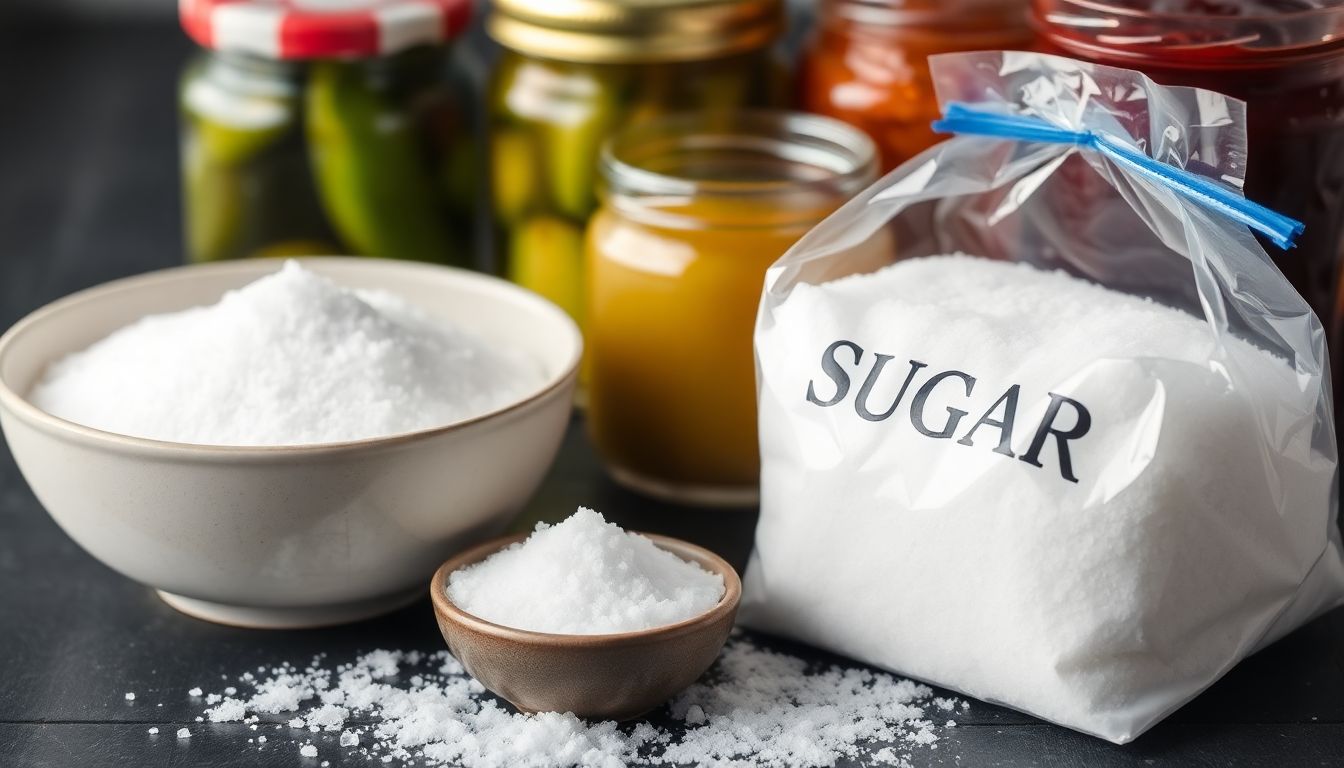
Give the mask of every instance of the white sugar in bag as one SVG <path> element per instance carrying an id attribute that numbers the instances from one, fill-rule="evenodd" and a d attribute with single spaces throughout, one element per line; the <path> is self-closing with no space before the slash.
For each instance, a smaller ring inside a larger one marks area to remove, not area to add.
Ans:
<path id="1" fill-rule="evenodd" d="M 1296 461 L 1311 433 L 1282 435 L 1288 454 L 1265 454 L 1249 399 L 1293 382 L 1285 360 L 1233 340 L 1247 356 L 1238 389 L 1205 364 L 1215 343 L 1203 319 L 1058 273 L 962 255 L 907 260 L 876 273 L 795 289 L 757 341 L 762 375 L 763 512 L 742 613 L 746 622 L 1117 741 L 1126 741 L 1201 690 L 1257 646 L 1338 600 L 1343 577 L 1337 541 L 1325 550 L 1335 467 L 1332 461 Z"/>
<path id="2" fill-rule="evenodd" d="M 990 52 L 933 57 L 940 100 L 986 114 L 1020 116 L 1043 130 L 1013 139 L 1014 124 L 989 136 L 958 135 L 898 168 L 804 237 L 767 275 L 756 332 L 762 477 L 760 523 L 744 583 L 742 622 L 1121 743 L 1130 741 L 1205 689 L 1246 656 L 1344 600 L 1344 559 L 1337 516 L 1337 453 L 1323 327 L 1246 228 L 1285 226 L 1230 192 L 1188 195 L 1194 177 L 1233 191 L 1246 167 L 1242 103 L 1204 90 L 1159 87 L 1138 73 L 1037 54 Z M 866 275 L 854 254 L 878 235 L 895 243 L 894 264 Z M 1091 133 L 1140 157 L 1135 164 L 1075 137 Z"/>

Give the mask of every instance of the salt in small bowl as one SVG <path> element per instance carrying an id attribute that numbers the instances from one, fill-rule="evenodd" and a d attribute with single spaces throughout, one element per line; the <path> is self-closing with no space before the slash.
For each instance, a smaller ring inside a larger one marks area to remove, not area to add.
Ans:
<path id="1" fill-rule="evenodd" d="M 431 579 L 430 592 L 438 624 L 452 654 L 477 681 L 524 712 L 569 712 L 590 720 L 629 720 L 649 712 L 695 682 L 717 658 L 732 628 L 741 596 L 741 581 L 733 566 L 709 550 L 675 538 L 642 533 L 658 547 L 723 577 L 725 592 L 718 602 L 706 612 L 676 623 L 637 631 L 609 634 L 561 634 L 537 632 L 500 625 L 475 616 L 454 604 L 447 594 L 448 577 L 453 572 L 482 561 L 502 549 L 528 538 L 525 533 L 492 540 L 466 551 L 443 564 Z"/>

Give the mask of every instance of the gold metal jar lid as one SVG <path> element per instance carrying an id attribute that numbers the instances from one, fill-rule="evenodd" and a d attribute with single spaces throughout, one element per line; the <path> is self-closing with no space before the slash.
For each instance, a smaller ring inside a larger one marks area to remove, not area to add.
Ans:
<path id="1" fill-rule="evenodd" d="M 555 60 L 594 63 L 640 62 L 689 60 L 719 57 L 770 45 L 782 32 L 784 24 L 783 0 L 497 0 L 486 25 L 491 36 L 501 44 L 525 54 Z"/>

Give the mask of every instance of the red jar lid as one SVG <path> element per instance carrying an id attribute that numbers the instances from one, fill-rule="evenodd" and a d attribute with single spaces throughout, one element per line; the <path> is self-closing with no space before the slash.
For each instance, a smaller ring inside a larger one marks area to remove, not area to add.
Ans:
<path id="1" fill-rule="evenodd" d="M 464 29 L 472 13 L 470 0 L 178 0 L 182 27 L 198 44 L 213 50 L 242 52 L 274 59 L 361 58 L 390 54 L 416 45 L 440 43 L 453 38 Z"/>

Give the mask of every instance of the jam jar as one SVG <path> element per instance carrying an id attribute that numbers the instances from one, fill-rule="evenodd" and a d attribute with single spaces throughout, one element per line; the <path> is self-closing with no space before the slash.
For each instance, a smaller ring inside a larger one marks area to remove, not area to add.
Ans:
<path id="1" fill-rule="evenodd" d="M 313 254 L 351 254 L 469 265 L 476 261 L 475 238 L 480 173 L 464 108 L 468 89 L 450 64 L 448 42 L 466 26 L 471 8 L 468 0 L 349 0 L 338 4 L 278 3 L 261 0 L 184 0 L 179 7 L 184 30 L 205 50 L 187 66 L 180 83 L 183 191 L 187 256 L 190 261 Z"/>
<path id="2" fill-rule="evenodd" d="M 1246 101 L 1249 151 L 1244 188 L 1247 197 L 1306 223 L 1306 229 L 1291 252 L 1266 247 L 1281 270 L 1316 311 L 1328 333 L 1337 424 L 1344 423 L 1339 405 L 1344 399 L 1344 291 L 1341 287 L 1341 255 L 1344 251 L 1344 3 L 1305 0 L 1034 0 L 1032 17 L 1041 49 L 1099 63 L 1140 70 L 1160 84 L 1201 87 Z"/>
<path id="3" fill-rule="evenodd" d="M 782 103 L 787 91 L 774 46 L 783 29 L 783 7 L 779 0 L 597 0 L 566 4 L 551 0 L 496 0 L 486 31 L 504 47 L 488 89 L 488 114 L 496 260 L 499 273 L 557 303 L 583 324 L 583 230 L 597 205 L 597 160 L 602 143 L 622 126 L 681 111 L 729 117 L 742 108 Z"/>
<path id="4" fill-rule="evenodd" d="M 876 153 L 872 142 L 855 128 L 826 117 L 783 112 L 746 112 L 724 119 L 679 115 L 634 126 L 618 134 L 601 154 L 604 200 L 587 233 L 589 396 L 587 427 L 614 480 L 649 495 L 689 503 L 725 506 L 748 504 L 756 500 L 759 470 L 756 420 L 753 330 L 765 272 L 797 239 L 876 178 Z M 869 272 L 895 258 L 888 243 L 875 237 L 850 262 Z"/>
<path id="5" fill-rule="evenodd" d="M 1027 20 L 1027 0 L 823 0 L 819 8 L 817 28 L 802 58 L 799 71 L 799 102 L 805 110 L 841 119 L 863 129 L 878 143 L 883 171 L 891 169 L 946 137 L 932 132 L 930 125 L 940 114 L 928 68 L 928 55 L 971 50 L 1018 49 L 1028 46 L 1033 38 Z"/>

